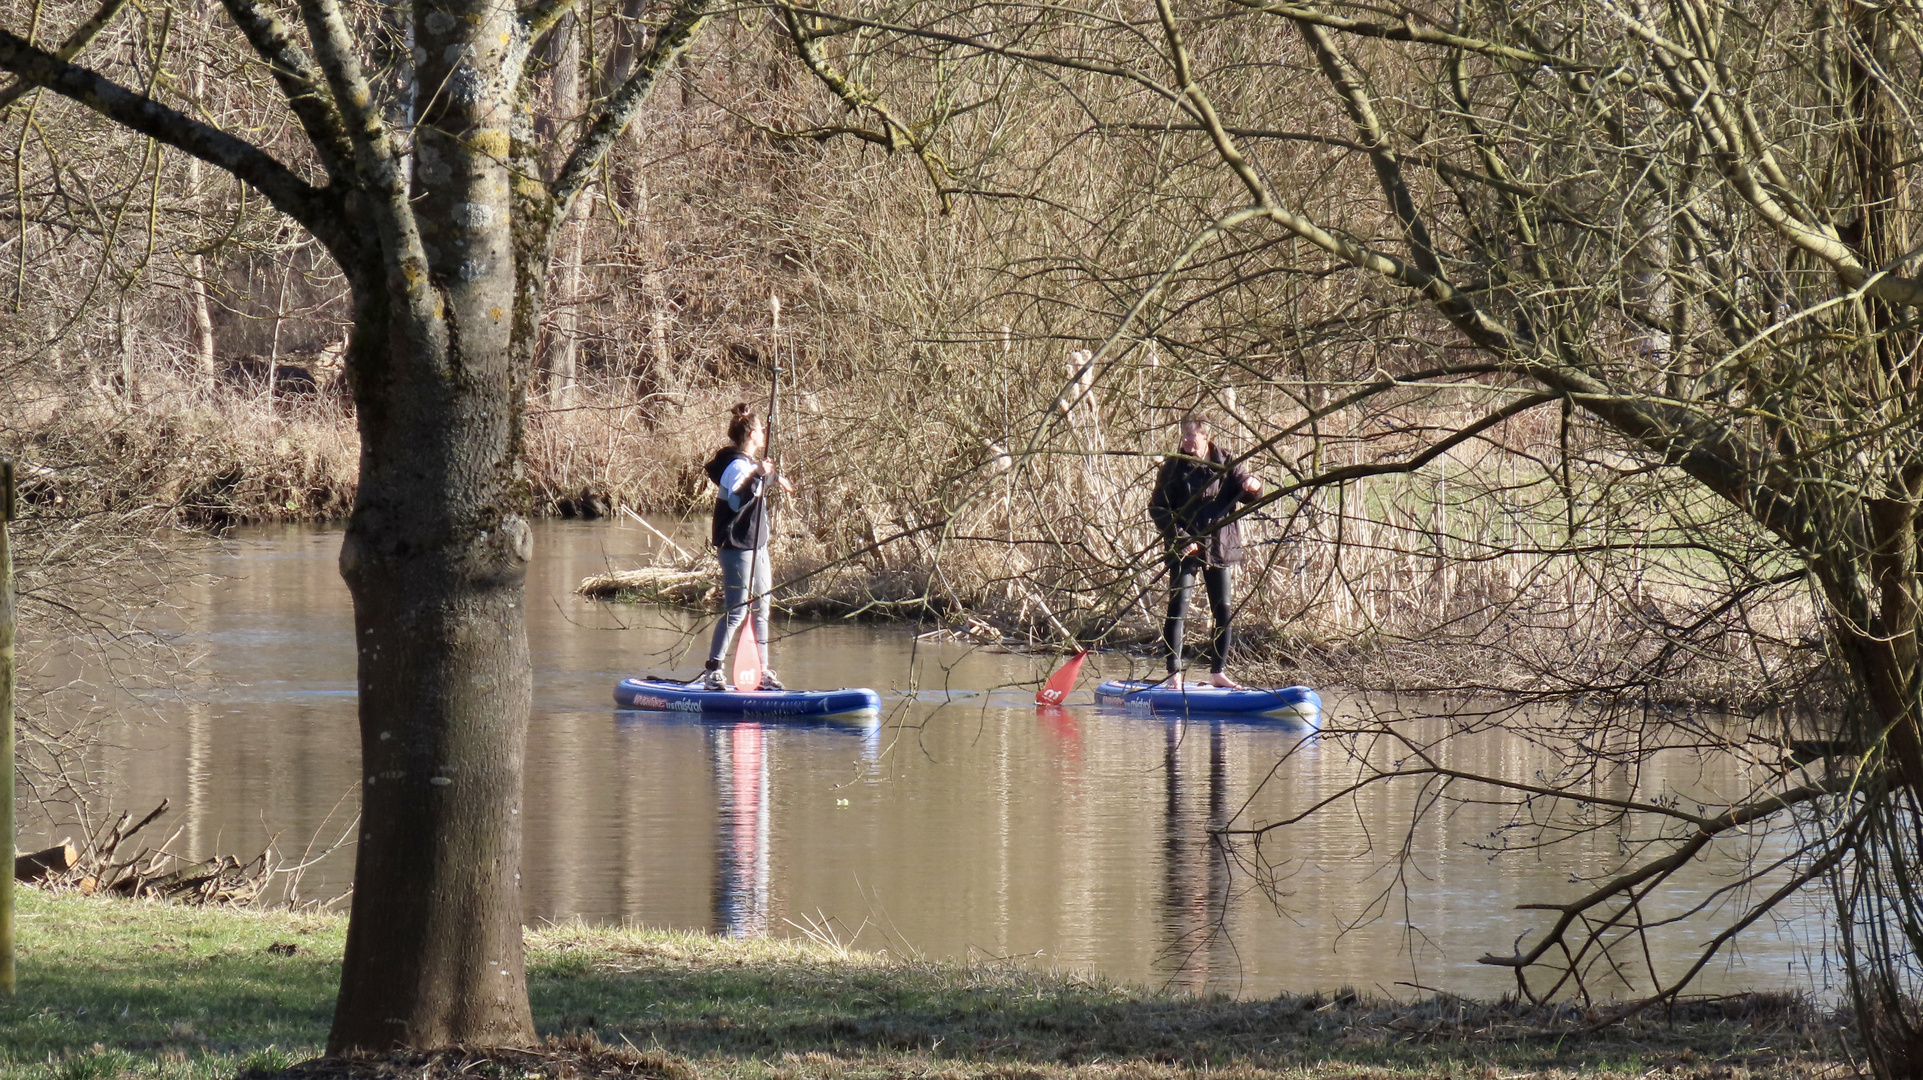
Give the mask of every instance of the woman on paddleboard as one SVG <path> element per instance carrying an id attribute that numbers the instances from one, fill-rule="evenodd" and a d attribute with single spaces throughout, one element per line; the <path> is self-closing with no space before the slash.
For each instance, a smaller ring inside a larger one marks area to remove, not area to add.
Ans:
<path id="1" fill-rule="evenodd" d="M 1169 686 L 1181 686 L 1185 612 L 1195 577 L 1200 573 L 1206 589 L 1214 626 L 1211 656 L 1211 684 L 1221 687 L 1238 687 L 1226 672 L 1227 657 L 1232 643 L 1230 598 L 1232 569 L 1243 557 L 1238 521 L 1231 519 L 1237 505 L 1260 497 L 1263 483 L 1232 462 L 1232 455 L 1211 441 L 1211 424 L 1205 415 L 1191 412 L 1182 422 L 1179 448 L 1161 465 L 1150 501 L 1149 513 L 1163 540 L 1169 583 L 1169 605 L 1163 633 Z"/>
<path id="2" fill-rule="evenodd" d="M 761 417 L 745 402 L 734 405 L 728 430 L 729 444 L 719 449 L 704 469 L 719 488 L 712 518 L 711 538 L 718 552 L 723 578 L 725 617 L 716 624 L 705 669 L 698 681 L 705 689 L 724 690 L 723 662 L 748 611 L 751 599 L 755 605 L 753 621 L 761 668 L 759 686 L 735 689 L 781 690 L 786 689 L 769 667 L 769 621 L 771 610 L 772 571 L 768 547 L 770 533 L 767 504 L 768 484 L 777 482 L 785 492 L 793 488 L 776 470 L 773 460 L 761 457 L 766 445 L 766 429 Z"/>

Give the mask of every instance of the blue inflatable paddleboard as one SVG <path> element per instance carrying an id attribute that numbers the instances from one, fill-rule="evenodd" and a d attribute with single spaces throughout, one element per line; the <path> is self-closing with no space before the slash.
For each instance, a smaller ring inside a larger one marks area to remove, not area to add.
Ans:
<path id="1" fill-rule="evenodd" d="M 1290 720 L 1312 727 L 1319 726 L 1322 704 L 1319 694 L 1305 685 L 1278 689 L 1220 688 L 1201 683 L 1186 683 L 1179 690 L 1157 682 L 1110 680 L 1100 683 L 1095 692 L 1097 703 L 1158 715 L 1235 715 Z"/>
<path id="2" fill-rule="evenodd" d="M 854 719 L 879 716 L 880 696 L 868 688 L 848 688 L 826 691 L 711 691 L 670 679 L 623 679 L 614 690 L 615 703 L 623 709 L 662 711 L 717 717 L 762 719 L 798 718 L 815 719 Z"/>

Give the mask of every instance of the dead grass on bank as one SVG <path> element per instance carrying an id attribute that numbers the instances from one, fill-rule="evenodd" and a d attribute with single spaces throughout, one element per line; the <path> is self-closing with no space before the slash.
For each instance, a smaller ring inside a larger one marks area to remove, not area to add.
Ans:
<path id="1" fill-rule="evenodd" d="M 1758 994 L 1685 1004 L 1671 1014 L 1590 1029 L 1601 1010 L 1473 1002 L 1443 994 L 1414 1002 L 1390 1002 L 1345 992 L 1245 1001 L 1164 993 L 1008 963 L 935 963 L 848 950 L 829 940 L 729 940 L 700 934 L 563 925 L 529 932 L 532 987 L 548 1038 L 533 1051 L 454 1050 L 309 1062 L 278 1074 L 291 1080 L 386 1080 L 404 1075 L 434 1080 L 463 1074 L 518 1079 L 645 1076 L 668 1080 L 823 1080 L 832 1077 L 1064 1080 L 1157 1080 L 1181 1077 L 1605 1077 L 1743 1078 L 1845 1075 L 1836 1020 L 1793 995 Z"/>
<path id="2" fill-rule="evenodd" d="M 695 1080 L 697 1074 L 683 1062 L 663 1054 L 644 1054 L 627 1047 L 605 1047 L 593 1038 L 549 1038 L 541 1046 L 530 1049 L 460 1047 L 426 1051 L 404 1051 L 381 1055 L 357 1055 L 311 1059 L 278 1072 L 251 1070 L 242 1072 L 243 1080 L 276 1077 L 286 1080 L 452 1080 L 457 1077 L 484 1080 L 579 1080 L 583 1078 L 633 1077 L 654 1080 Z"/>
<path id="3" fill-rule="evenodd" d="M 359 438 L 351 408 L 336 395 L 302 396 L 268 402 L 264 395 L 224 386 L 208 391 L 187 379 L 152 377 L 137 402 L 82 390 L 16 388 L 10 417 L 0 424 L 0 452 L 22 461 L 21 498 L 29 506 L 59 507 L 62 513 L 148 509 L 175 526 L 218 529 L 245 523 L 341 520 L 351 509 L 358 481 Z M 644 409 L 620 384 L 583 388 L 572 408 L 552 410 L 534 404 L 529 411 L 527 459 L 535 512 L 544 516 L 607 516 L 624 506 L 651 511 L 683 510 L 707 483 L 700 467 L 720 439 L 695 420 L 664 422 L 662 402 Z"/>
<path id="4" fill-rule="evenodd" d="M 1692 1002 L 1597 1028 L 1603 1010 L 1475 1002 L 1442 994 L 1399 1003 L 1342 992 L 1244 1000 L 1186 995 L 1002 962 L 950 963 L 851 950 L 829 937 L 729 939 L 696 932 L 564 924 L 530 928 L 526 936 L 530 1000 L 542 1046 L 512 1050 L 449 1049 L 317 1061 L 337 989 L 346 919 L 340 915 L 142 902 L 25 888 L 20 894 L 21 992 L 0 1002 L 0 1076 L 13 1080 L 208 1080 L 237 1076 L 313 1080 L 449 1080 L 462 1075 L 501 1080 L 587 1080 L 600 1077 L 650 1077 L 659 1080 L 827 1080 L 831 1077 L 970 1080 L 1152 1080 L 1450 1076 L 1483 1080 L 1528 1077 L 1727 1079 L 1848 1076 L 1848 1020 L 1793 994 L 1755 994 Z"/>
<path id="5" fill-rule="evenodd" d="M 148 512 L 158 525 L 216 529 L 245 522 L 335 519 L 351 508 L 358 468 L 358 435 L 340 402 L 327 398 L 280 400 L 270 413 L 263 396 L 225 388 L 209 393 L 176 378 L 150 380 L 137 403 L 80 389 L 20 388 L 12 395 L 17 411 L 0 428 L 0 450 L 21 462 L 20 495 L 26 513 Z"/>

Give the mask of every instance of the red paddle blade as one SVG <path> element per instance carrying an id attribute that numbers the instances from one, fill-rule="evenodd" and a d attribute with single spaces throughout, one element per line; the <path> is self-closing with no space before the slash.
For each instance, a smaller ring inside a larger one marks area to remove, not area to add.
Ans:
<path id="1" fill-rule="evenodd" d="M 756 638 L 753 615 L 744 618 L 738 631 L 732 670 L 733 685 L 736 691 L 752 691 L 758 689 L 760 681 L 759 651 Z"/>
<path id="2" fill-rule="evenodd" d="M 1040 705 L 1059 705 L 1074 688 L 1088 650 L 1080 650 L 1070 658 L 1050 677 L 1045 685 L 1036 695 L 1036 702 Z"/>

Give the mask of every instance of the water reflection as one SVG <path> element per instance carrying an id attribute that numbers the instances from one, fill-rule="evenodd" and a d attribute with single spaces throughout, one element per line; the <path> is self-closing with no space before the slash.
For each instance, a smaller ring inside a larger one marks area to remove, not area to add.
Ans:
<path id="1" fill-rule="evenodd" d="M 732 937 L 760 936 L 769 932 L 770 844 L 770 733 L 762 725 L 744 722 L 709 727 L 708 740 L 715 774 L 717 846 L 714 894 L 714 930 Z"/>
<path id="2" fill-rule="evenodd" d="M 1565 900 L 1573 885 L 1617 865 L 1617 837 L 1598 835 L 1550 851 L 1494 858 L 1480 843 L 1507 820 L 1486 806 L 1420 816 L 1416 787 L 1389 785 L 1272 836 L 1268 847 L 1283 911 L 1209 840 L 1211 822 L 1252 826 L 1287 818 L 1338 793 L 1355 777 L 1354 744 L 1272 724 L 1152 720 L 1080 704 L 1037 711 L 1031 697 L 1048 659 L 920 642 L 903 628 L 836 621 L 777 625 L 782 673 L 797 686 L 870 685 L 884 694 L 885 724 L 858 731 L 790 725 L 705 724 L 696 718 L 613 711 L 610 689 L 621 676 L 692 670 L 705 623 L 686 612 L 587 602 L 571 591 L 584 575 L 647 562 L 651 536 L 638 527 L 541 522 L 528 581 L 529 644 L 537 667 L 528 749 L 523 886 L 528 916 L 784 935 L 794 921 L 827 923 L 850 944 L 940 958 L 997 955 L 1193 989 L 1261 994 L 1352 985 L 1390 993 L 1406 981 L 1489 997 L 1511 989 L 1508 973 L 1474 963 L 1542 921 L 1517 905 Z M 352 615 L 337 569 L 338 531 L 275 528 L 207 546 L 205 592 L 183 599 L 180 650 L 201 658 L 215 691 L 203 701 L 149 701 L 161 722 L 126 732 L 92 762 L 113 806 L 141 812 L 171 798 L 187 855 L 257 852 L 278 836 L 285 855 L 338 837 L 359 793 Z M 1796 922 L 1759 926 L 1704 990 L 1797 985 L 1802 935 Z M 1490 733 L 1444 745 L 1446 765 L 1519 779 L 1563 765 L 1523 740 Z M 1656 761 L 1643 782 L 1671 794 L 1740 790 L 1747 780 L 1722 762 Z M 1727 881 L 1728 862 L 1705 862 L 1652 904 L 1674 913 Z M 335 896 L 349 885 L 351 845 L 308 872 L 305 896 Z M 1434 742 L 1451 722 L 1430 701 L 1404 701 L 1410 738 Z M 1651 946 L 1664 970 L 1689 960 L 1696 932 L 1682 925 Z M 1090 677 L 1140 675 L 1126 655 L 1092 656 Z M 74 830 L 30 821 L 22 841 L 54 841 Z M 1362 705 L 1332 698 L 1332 716 Z"/>
<path id="3" fill-rule="evenodd" d="M 1066 707 L 1055 705 L 1042 705 L 1035 708 L 1036 715 L 1053 746 L 1057 758 L 1062 764 L 1065 782 L 1079 783 L 1083 756 L 1083 735 L 1074 711 Z"/>
<path id="4" fill-rule="evenodd" d="M 1228 853 L 1220 839 L 1209 831 L 1228 824 L 1228 744 L 1223 721 L 1170 719 L 1164 723 L 1164 957 L 1159 967 L 1167 973 L 1170 986 L 1197 992 L 1238 980 L 1239 970 L 1231 939 Z M 1185 746 L 1193 759 L 1196 741 L 1206 741 L 1207 769 L 1197 769 L 1184 760 Z"/>
<path id="5" fill-rule="evenodd" d="M 872 778 L 877 767 L 883 729 L 876 723 L 704 721 L 674 714 L 617 710 L 617 734 L 627 751 L 619 756 L 635 763 L 648 761 L 646 772 L 663 773 L 656 754 L 698 731 L 706 753 L 709 790 L 698 792 L 691 786 L 677 787 L 680 799 L 700 801 L 696 814 L 712 808 L 712 881 L 705 929 L 732 937 L 755 937 L 779 930 L 782 911 L 776 885 L 783 875 L 777 859 L 778 825 L 789 828 L 789 838 L 798 845 L 808 842 L 809 826 L 793 827 L 782 807 L 793 802 L 793 792 L 776 790 L 787 753 L 797 757 L 787 787 L 808 786 L 808 771 L 823 756 L 854 749 L 860 777 Z M 651 821 L 629 818 L 623 828 L 623 849 L 637 850 L 644 868 L 650 857 L 667 864 L 685 867 L 688 855 L 666 856 L 657 845 L 648 844 Z M 623 912 L 652 906 L 643 894 L 624 901 Z M 642 878 L 661 877 L 642 870 Z"/>

